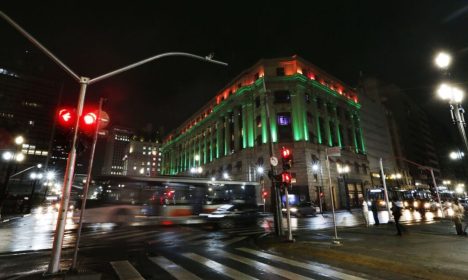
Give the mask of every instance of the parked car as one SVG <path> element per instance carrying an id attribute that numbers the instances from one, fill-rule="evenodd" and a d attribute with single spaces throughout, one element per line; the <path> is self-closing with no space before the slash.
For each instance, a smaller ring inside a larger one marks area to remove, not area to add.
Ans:
<path id="1" fill-rule="evenodd" d="M 300 202 L 299 204 L 295 205 L 290 205 L 290 211 L 291 215 L 297 217 L 314 216 L 317 212 L 317 208 L 313 203 L 309 202 Z M 282 211 L 284 215 L 285 213 L 286 215 L 286 207 L 283 207 Z"/>
<path id="2" fill-rule="evenodd" d="M 208 222 L 212 223 L 216 226 L 220 228 L 232 228 L 239 225 L 248 225 L 255 224 L 262 216 L 257 205 L 249 204 L 225 204 L 218 208 L 210 214 L 200 214 L 207 218 Z"/>

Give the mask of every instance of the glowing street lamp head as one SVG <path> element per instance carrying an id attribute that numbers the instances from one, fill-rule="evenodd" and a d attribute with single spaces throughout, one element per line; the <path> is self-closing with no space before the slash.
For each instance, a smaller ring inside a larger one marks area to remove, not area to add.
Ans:
<path id="1" fill-rule="evenodd" d="M 52 171 L 48 171 L 46 175 L 47 180 L 51 180 L 55 179 L 56 174 L 54 174 L 56 173 Z"/>
<path id="2" fill-rule="evenodd" d="M 225 179 L 229 179 L 229 175 L 226 171 L 224 174 L 223 172 L 223 178 Z"/>
<path id="3" fill-rule="evenodd" d="M 449 54 L 444 52 L 439 52 L 441 53 L 438 53 L 434 60 L 434 61 L 438 68 L 444 69 L 448 68 L 452 60 L 452 58 Z"/>
<path id="4" fill-rule="evenodd" d="M 262 166 L 258 166 L 257 169 L 257 173 L 259 174 L 263 174 L 264 172 L 264 168 Z"/>
<path id="5" fill-rule="evenodd" d="M 464 96 L 464 92 L 460 89 L 454 87 L 453 89 L 452 87 L 452 100 L 457 103 L 459 103 L 463 100 Z"/>
<path id="6" fill-rule="evenodd" d="M 6 153 L 5 151 L 2 155 L 2 158 L 7 161 L 11 160 L 14 156 L 15 155 L 11 152 L 7 151 Z"/>
<path id="7" fill-rule="evenodd" d="M 459 103 L 463 100 L 464 96 L 464 91 L 456 87 L 454 87 L 448 84 L 442 83 L 437 90 L 437 93 L 441 99 L 445 100 L 449 100 L 451 102 Z"/>
<path id="8" fill-rule="evenodd" d="M 17 136 L 14 141 L 15 141 L 15 144 L 20 145 L 24 143 L 24 137 L 22 136 Z"/>
<path id="9" fill-rule="evenodd" d="M 200 159 L 200 155 L 196 154 L 194 157 L 195 162 L 196 161 L 199 161 Z"/>
<path id="10" fill-rule="evenodd" d="M 19 153 L 15 156 L 17 157 L 15 158 L 17 162 L 21 162 L 25 159 L 25 155 L 23 153 Z"/>

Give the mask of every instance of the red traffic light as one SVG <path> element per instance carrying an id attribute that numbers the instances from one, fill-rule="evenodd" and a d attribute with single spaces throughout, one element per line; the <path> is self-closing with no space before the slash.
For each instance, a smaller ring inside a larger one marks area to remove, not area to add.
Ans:
<path id="1" fill-rule="evenodd" d="M 287 184 L 291 184 L 291 174 L 288 172 L 282 172 L 281 175 L 281 179 L 282 183 Z"/>
<path id="2" fill-rule="evenodd" d="M 268 194 L 268 192 L 267 191 L 263 191 L 262 193 L 262 197 L 263 199 L 267 198 Z"/>
<path id="3" fill-rule="evenodd" d="M 281 152 L 282 164 L 283 170 L 287 170 L 291 168 L 292 164 L 292 153 L 290 149 L 283 147 L 282 146 Z"/>
<path id="4" fill-rule="evenodd" d="M 80 120 L 80 130 L 84 132 L 93 132 L 97 125 L 97 113 L 93 111 L 89 111 L 83 113 Z"/>
<path id="5" fill-rule="evenodd" d="M 60 125 L 67 127 L 71 127 L 75 124 L 76 118 L 76 111 L 72 109 L 64 108 L 63 108 L 58 111 L 58 121 Z"/>

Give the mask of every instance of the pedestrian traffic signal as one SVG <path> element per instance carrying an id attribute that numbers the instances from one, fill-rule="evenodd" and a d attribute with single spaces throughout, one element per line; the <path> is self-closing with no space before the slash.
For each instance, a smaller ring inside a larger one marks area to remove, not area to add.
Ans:
<path id="1" fill-rule="evenodd" d="M 282 164 L 283 170 L 287 170 L 291 168 L 293 159 L 291 150 L 287 148 L 283 147 L 282 146 L 281 152 Z"/>
<path id="2" fill-rule="evenodd" d="M 73 109 L 65 108 L 61 108 L 58 112 L 58 120 L 59 124 L 65 127 L 70 127 L 70 128 L 74 126 L 76 119 L 76 111 Z"/>
<path id="3" fill-rule="evenodd" d="M 281 173 L 281 181 L 283 184 L 290 185 L 291 183 L 291 174 L 288 172 L 285 171 Z"/>

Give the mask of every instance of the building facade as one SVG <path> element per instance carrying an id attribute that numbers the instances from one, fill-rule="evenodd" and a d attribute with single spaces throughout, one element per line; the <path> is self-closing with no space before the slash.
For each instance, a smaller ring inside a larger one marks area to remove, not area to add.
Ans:
<path id="1" fill-rule="evenodd" d="M 102 175 L 125 175 L 124 168 L 125 165 L 124 160 L 128 146 L 134 133 L 133 131 L 126 128 L 118 127 L 114 126 L 109 129 L 106 140 L 103 163 L 102 166 Z"/>
<path id="2" fill-rule="evenodd" d="M 58 104 L 60 87 L 57 83 L 39 78 L 21 74 L 0 66 L 0 150 L 5 150 L 14 148 L 26 155 L 22 165 L 29 166 L 36 164 L 46 164 L 50 156 L 51 144 L 54 122 L 54 116 Z M 25 142 L 19 147 L 15 147 L 14 138 L 19 135 L 23 136 Z"/>
<path id="3" fill-rule="evenodd" d="M 362 106 L 361 111 L 361 123 L 367 151 L 367 157 L 369 161 L 369 166 L 372 185 L 381 185 L 380 178 L 380 159 L 382 159 L 383 166 L 385 174 L 395 177 L 395 174 L 404 174 L 405 170 L 399 169 L 396 164 L 396 160 L 391 135 L 387 118 L 387 111 L 381 100 L 381 93 L 382 87 L 380 81 L 374 78 L 365 78 L 361 77 L 359 88 L 359 92 L 360 102 Z"/>
<path id="4" fill-rule="evenodd" d="M 208 103 L 168 136 L 162 146 L 162 173 L 169 175 L 191 175 L 189 170 L 200 169 L 202 176 L 254 181 L 264 177 L 267 192 L 270 186 L 268 176 L 257 173 L 257 167 L 262 166 L 265 170 L 269 169 L 270 149 L 270 138 L 272 143 L 274 156 L 279 157 L 279 152 L 282 147 L 290 148 L 293 152 L 294 162 L 291 172 L 294 182 L 291 192 L 298 195 L 301 200 L 319 201 L 320 193 L 323 193 L 325 208 L 329 208 L 331 202 L 330 189 L 326 183 L 328 171 L 331 175 L 334 192 L 333 198 L 338 208 L 359 207 L 366 187 L 370 186 L 368 173 L 369 169 L 359 113 L 361 106 L 355 91 L 336 78 L 298 56 L 261 60 L 250 68 L 244 71 L 223 89 Z M 341 157 L 330 157 L 330 171 L 325 167 L 326 149 L 335 146 L 341 148 Z"/>
<path id="5" fill-rule="evenodd" d="M 142 138 L 137 140 L 138 137 L 134 137 L 128 144 L 124 158 L 124 175 L 129 176 L 141 176 L 154 177 L 160 174 L 161 168 L 161 160 L 160 143 L 157 141 L 154 142 L 146 141 Z"/>

